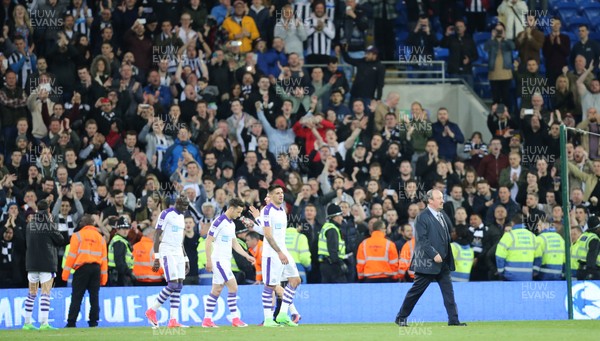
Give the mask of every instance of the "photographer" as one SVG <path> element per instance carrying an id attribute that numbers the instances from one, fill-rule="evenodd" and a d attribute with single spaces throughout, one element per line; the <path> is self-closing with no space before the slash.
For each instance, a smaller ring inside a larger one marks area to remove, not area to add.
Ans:
<path id="1" fill-rule="evenodd" d="M 479 57 L 476 45 L 471 36 L 472 35 L 466 33 L 467 29 L 465 22 L 461 20 L 457 20 L 454 25 L 448 26 L 446 30 L 445 35 L 440 44 L 441 47 L 449 49 L 448 69 L 447 70 L 451 78 L 463 78 L 472 88 L 474 85 L 472 71 L 472 65 Z"/>
<path id="2" fill-rule="evenodd" d="M 511 40 L 507 39 L 505 25 L 499 22 L 495 27 L 491 35 L 491 39 L 484 44 L 484 49 L 490 57 L 488 62 L 489 78 L 491 89 L 493 102 L 502 104 L 511 106 L 512 102 L 510 95 L 511 82 L 513 77 L 512 52 L 515 48 L 515 43 Z"/>

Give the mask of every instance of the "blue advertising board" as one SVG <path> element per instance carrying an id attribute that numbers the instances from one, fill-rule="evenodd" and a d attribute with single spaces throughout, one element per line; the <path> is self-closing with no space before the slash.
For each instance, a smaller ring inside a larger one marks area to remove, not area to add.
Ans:
<path id="1" fill-rule="evenodd" d="M 460 317 L 462 321 L 534 320 L 552 320 L 567 319 L 566 282 L 481 282 L 477 283 L 454 283 L 454 289 Z M 392 323 L 407 291 L 412 284 L 396 283 L 392 284 L 352 284 L 306 285 L 300 286 L 296 293 L 295 303 L 302 316 L 302 323 Z M 100 326 L 149 326 L 143 312 L 153 303 L 161 287 L 133 287 L 115 288 L 103 287 L 100 291 Z M 600 319 L 600 280 L 573 283 L 574 313 L 576 319 Z M 2 289 L 0 293 L 0 329 L 22 328 L 25 313 L 24 304 L 28 289 Z M 210 286 L 185 286 L 181 295 L 180 321 L 185 324 L 200 325 L 203 317 L 203 303 L 209 293 Z M 446 321 L 447 317 L 439 288 L 434 282 L 416 306 L 409 320 L 419 322 Z M 238 306 L 243 320 L 250 324 L 260 324 L 264 318 L 261 302 L 262 286 L 240 286 Z M 49 322 L 58 327 L 65 326 L 71 297 L 71 288 L 56 288 L 52 290 Z M 230 320 L 226 298 L 219 298 L 213 320 L 219 325 L 228 325 Z M 89 302 L 86 294 L 78 321 L 78 326 L 85 327 L 89 310 Z M 159 311 L 158 316 L 162 326 L 167 322 L 169 305 L 167 301 Z M 37 320 L 39 304 L 37 299 L 32 319 Z"/>

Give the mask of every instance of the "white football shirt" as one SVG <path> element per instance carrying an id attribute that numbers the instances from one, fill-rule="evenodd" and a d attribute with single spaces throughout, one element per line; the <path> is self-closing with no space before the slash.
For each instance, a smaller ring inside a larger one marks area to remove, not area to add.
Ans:
<path id="1" fill-rule="evenodd" d="M 184 229 L 185 225 L 184 214 L 179 212 L 174 208 L 170 208 L 162 211 L 157 222 L 156 229 L 163 230 L 161 242 L 159 246 L 159 253 L 162 255 L 171 255 L 183 257 L 183 251 Z"/>
<path id="2" fill-rule="evenodd" d="M 232 249 L 233 241 L 236 237 L 235 232 L 235 223 L 224 214 L 221 214 L 218 218 L 213 221 L 209 230 L 208 235 L 214 237 L 212 252 L 211 256 L 213 260 L 218 260 L 226 262 L 230 262 L 232 255 Z"/>
<path id="3" fill-rule="evenodd" d="M 282 205 L 281 207 L 277 208 L 273 203 L 269 203 L 265 208 L 261 216 L 261 220 L 265 228 L 266 227 L 271 227 L 274 241 L 276 242 L 281 251 L 287 252 L 285 241 L 286 237 L 287 221 L 287 215 Z M 263 247 L 263 256 L 267 257 L 276 256 L 277 254 L 270 245 L 268 241 L 265 240 Z"/>

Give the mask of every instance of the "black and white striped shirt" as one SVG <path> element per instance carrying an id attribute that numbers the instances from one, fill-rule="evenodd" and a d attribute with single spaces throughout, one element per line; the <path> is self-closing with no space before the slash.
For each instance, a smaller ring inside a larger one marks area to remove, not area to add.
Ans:
<path id="1" fill-rule="evenodd" d="M 302 22 L 307 23 L 310 18 L 312 14 L 311 3 L 310 1 L 302 0 L 296 0 L 293 5 L 293 10 L 296 18 L 302 19 Z M 328 18 L 334 18 L 335 10 L 335 0 L 325 0 L 325 13 Z"/>
<path id="2" fill-rule="evenodd" d="M 33 73 L 34 62 L 32 62 L 32 56 L 28 55 L 27 56 L 22 54 L 16 51 L 10 55 L 8 59 L 8 64 L 12 66 L 20 63 L 23 58 L 22 65 L 16 72 L 18 77 L 18 82 L 17 84 L 21 86 L 21 88 L 25 89 L 29 76 Z M 35 59 L 35 56 L 33 56 L 33 59 Z"/>
<path id="3" fill-rule="evenodd" d="M 206 77 L 209 75 L 203 75 L 202 72 L 201 66 L 204 62 L 198 57 L 191 59 L 187 56 L 183 59 L 182 63 L 182 67 L 190 66 L 193 72 L 195 73 L 198 78 Z"/>
<path id="4" fill-rule="evenodd" d="M 326 55 L 330 55 L 332 42 L 335 37 L 335 28 L 333 24 L 333 20 L 325 16 L 320 19 L 313 15 L 308 20 L 307 30 L 308 40 L 308 54 Z M 324 25 L 322 31 L 317 31 L 317 26 L 320 20 Z"/>
<path id="5" fill-rule="evenodd" d="M 87 18 L 92 18 L 92 11 L 88 8 L 82 7 L 78 9 L 76 8 L 72 8 L 67 11 L 67 14 L 73 15 L 75 23 L 73 28 L 75 32 L 80 33 L 86 35 L 89 39 L 89 28 L 87 25 Z"/>

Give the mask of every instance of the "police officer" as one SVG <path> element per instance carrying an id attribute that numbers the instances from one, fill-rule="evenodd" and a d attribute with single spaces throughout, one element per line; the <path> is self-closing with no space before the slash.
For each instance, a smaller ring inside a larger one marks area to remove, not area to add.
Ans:
<path id="1" fill-rule="evenodd" d="M 302 231 L 302 227 L 289 226 L 286 230 L 286 247 L 292 257 L 293 257 L 298 269 L 302 282 L 307 284 L 307 277 L 306 273 L 311 270 L 311 256 L 307 236 L 298 232 Z"/>
<path id="2" fill-rule="evenodd" d="M 536 238 L 536 248 L 533 271 L 534 269 L 534 279 L 539 280 L 561 280 L 563 277 L 563 273 L 565 262 L 565 243 L 562 237 L 556 231 L 554 227 L 543 221 L 538 222 L 538 228 L 541 232 Z"/>
<path id="3" fill-rule="evenodd" d="M 451 247 L 455 264 L 455 271 L 451 271 L 451 280 L 455 282 L 468 282 L 470 277 L 475 255 L 470 243 L 472 238 L 468 228 L 459 228 L 455 229 L 457 238 L 455 242 L 451 243 Z"/>
<path id="4" fill-rule="evenodd" d="M 580 226 L 574 226 L 571 230 L 571 237 L 575 242 L 571 249 L 571 266 L 573 270 L 578 269 L 574 273 L 575 277 L 580 280 L 593 280 L 600 279 L 600 273 L 599 269 L 600 265 L 600 258 L 599 254 L 600 248 L 600 239 L 598 235 L 600 231 L 600 219 L 596 216 L 591 216 L 588 220 L 588 230 L 583 234 Z"/>
<path id="5" fill-rule="evenodd" d="M 134 281 L 133 272 L 133 259 L 132 248 L 127 239 L 131 226 L 127 217 L 122 215 L 118 220 L 115 227 L 116 232 L 109 244 L 108 249 L 109 284 L 109 286 L 132 286 Z"/>
<path id="6" fill-rule="evenodd" d="M 533 278 L 533 264 L 536 247 L 535 235 L 526 228 L 522 221 L 522 215 L 518 214 L 511 220 L 514 225 L 511 231 L 505 232 L 496 248 L 496 262 L 498 271 L 498 275 L 501 280 L 516 281 L 531 281 Z"/>
<path id="7" fill-rule="evenodd" d="M 322 278 L 322 283 L 347 283 L 346 275 L 348 268 L 344 261 L 346 257 L 345 243 L 341 235 L 340 228 L 343 219 L 342 210 L 338 205 L 332 204 L 327 207 L 327 216 L 329 221 L 324 224 L 319 234 L 318 243 L 318 253 L 320 265 L 320 270 Z"/>

